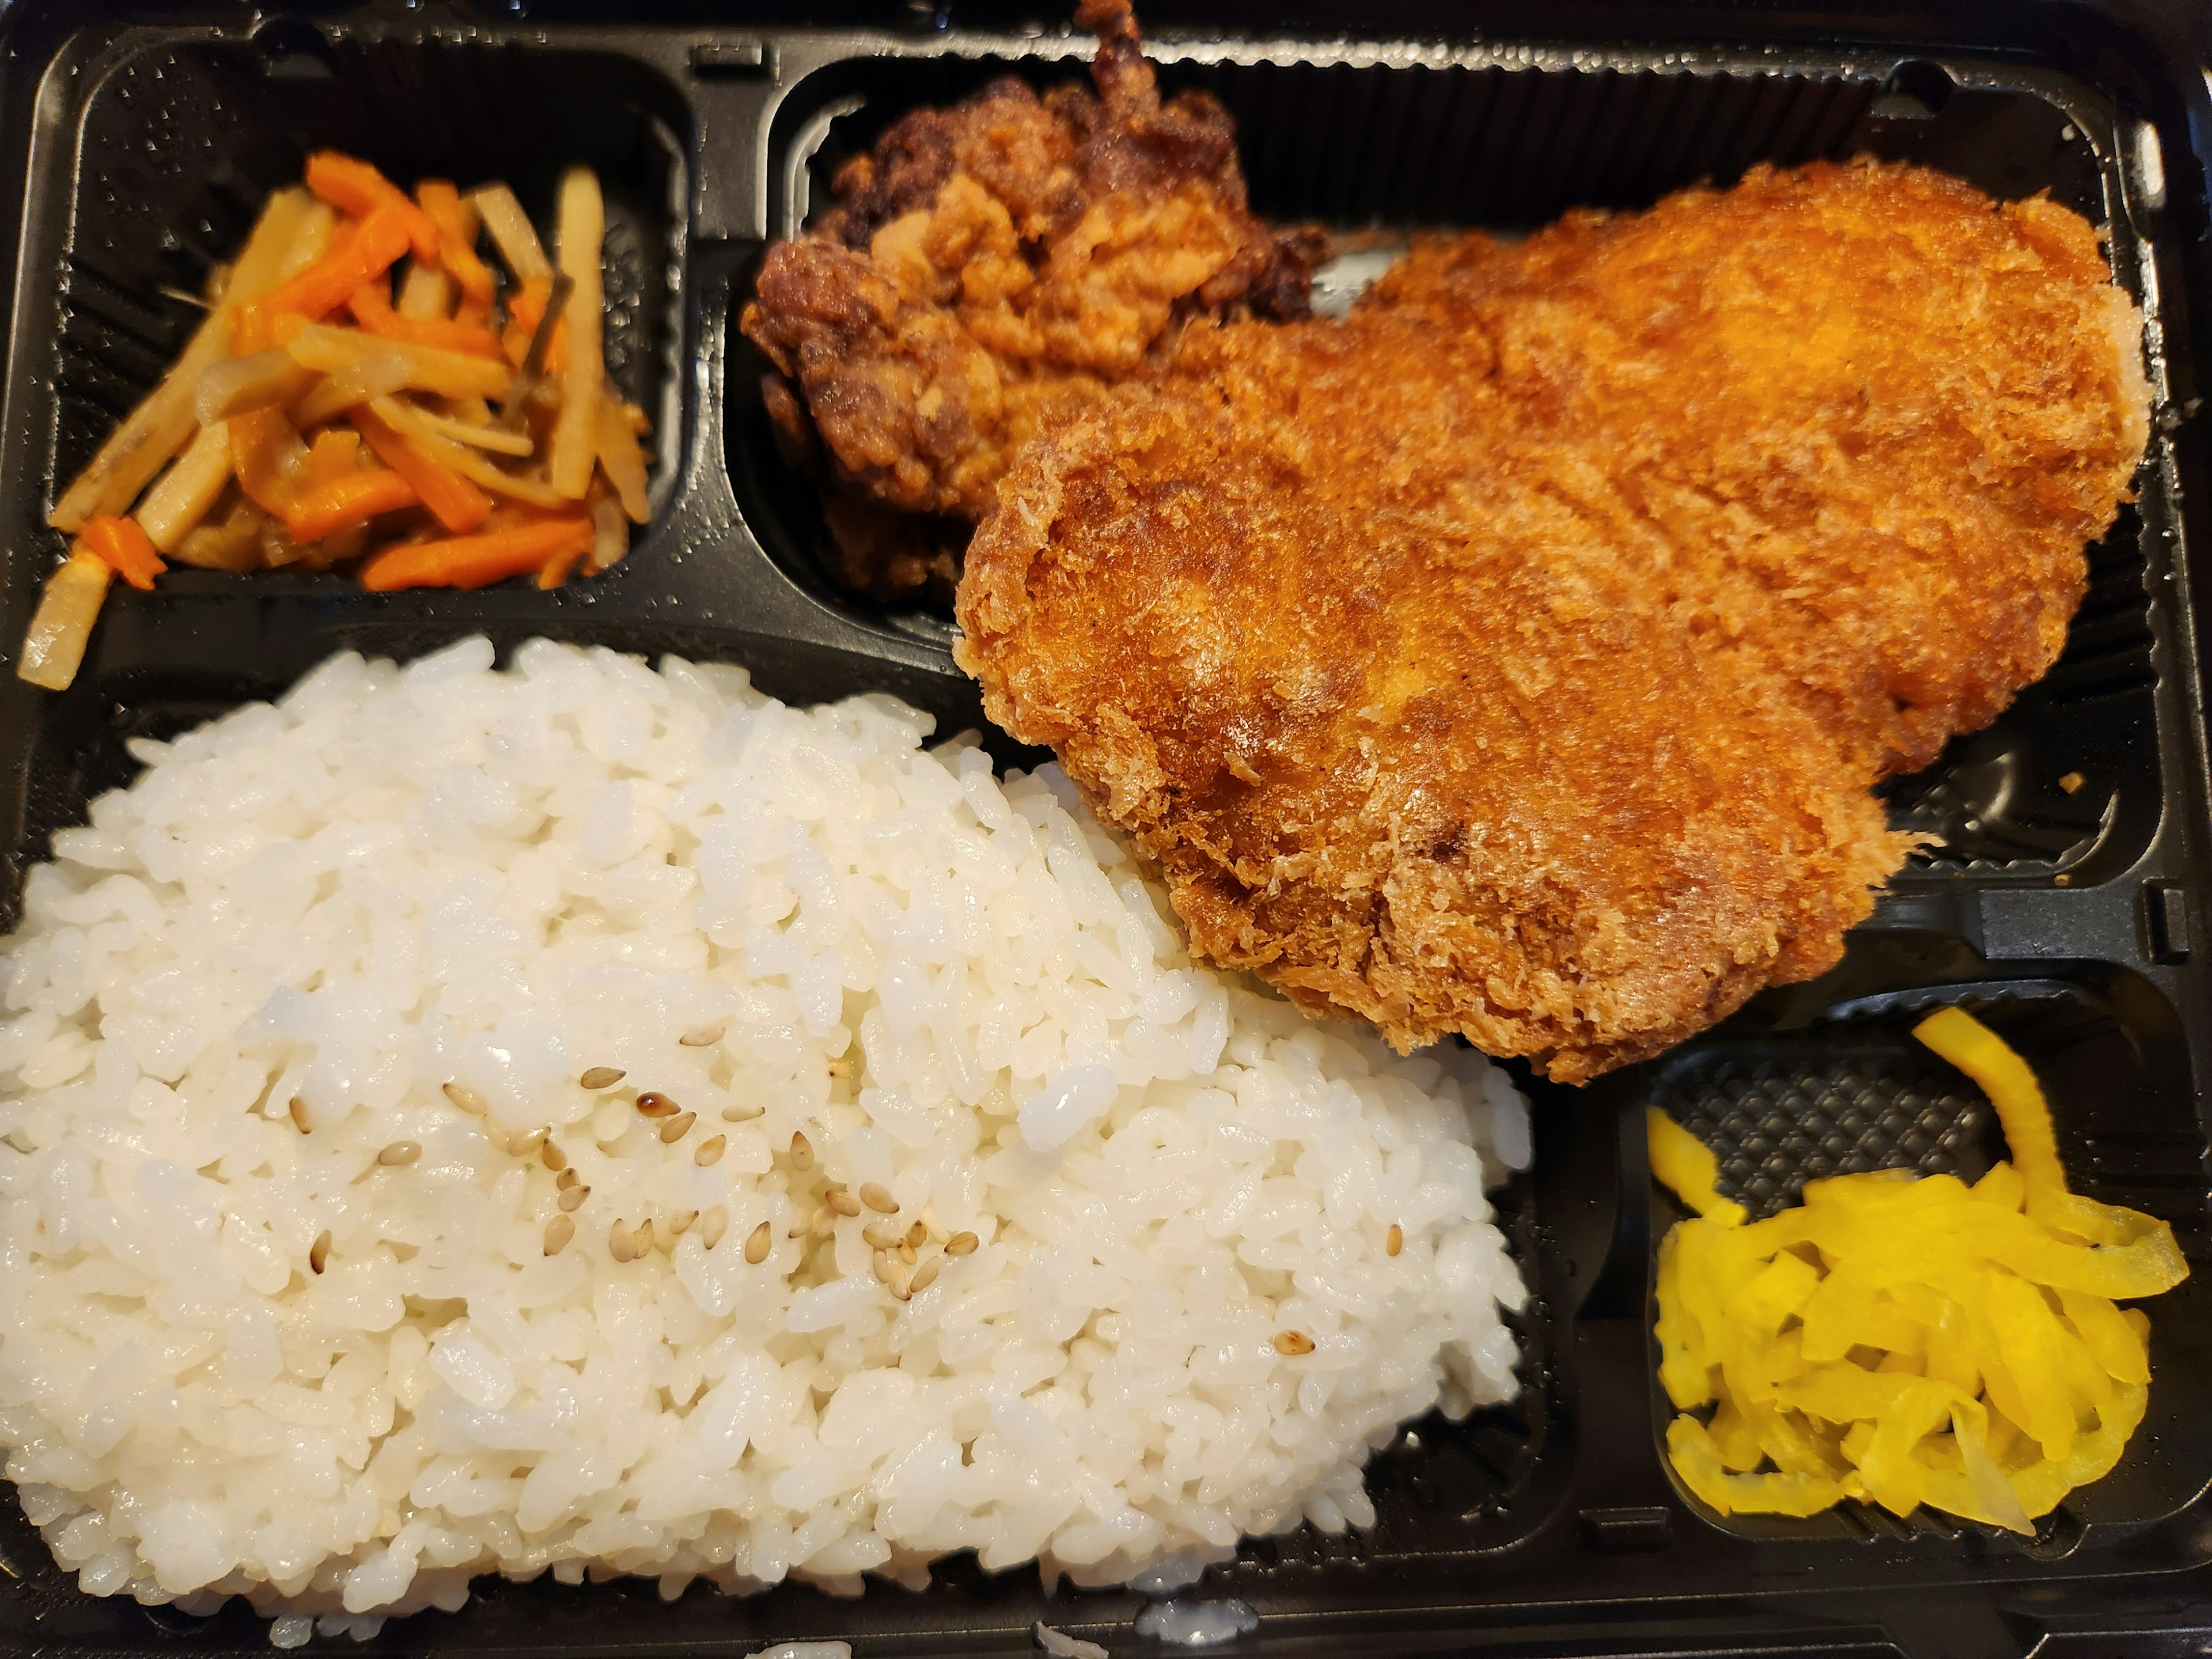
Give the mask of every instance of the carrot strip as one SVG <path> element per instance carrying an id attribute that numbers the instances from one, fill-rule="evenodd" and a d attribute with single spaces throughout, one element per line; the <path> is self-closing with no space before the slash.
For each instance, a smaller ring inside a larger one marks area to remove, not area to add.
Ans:
<path id="1" fill-rule="evenodd" d="M 349 411 L 349 419 L 375 453 L 392 470 L 404 478 L 444 528 L 459 536 L 481 526 L 490 507 L 489 498 L 477 486 L 428 455 L 373 409 L 364 404 Z"/>
<path id="2" fill-rule="evenodd" d="M 383 281 L 378 279 L 358 289 L 348 301 L 349 308 L 363 331 L 374 337 L 453 351 L 497 361 L 501 356 L 501 341 L 488 328 L 453 319 L 404 317 L 393 308 Z"/>
<path id="3" fill-rule="evenodd" d="M 508 299 L 509 322 L 501 340 L 508 363 L 519 368 L 526 359 L 550 295 L 551 278 L 548 276 L 527 278 Z"/>
<path id="4" fill-rule="evenodd" d="M 234 349 L 240 354 L 263 349 L 274 341 L 275 319 L 289 313 L 317 320 L 345 304 L 357 290 L 379 278 L 409 249 L 404 221 L 396 208 L 379 207 L 337 246 L 319 259 L 240 310 Z"/>
<path id="5" fill-rule="evenodd" d="M 451 271 L 465 295 L 480 304 L 489 307 L 496 290 L 493 274 L 475 252 L 476 216 L 450 181 L 428 179 L 417 183 L 416 200 L 439 231 L 439 260 Z"/>
<path id="6" fill-rule="evenodd" d="M 397 471 L 381 470 L 371 471 L 357 471 L 309 490 L 298 499 L 285 522 L 291 536 L 297 544 L 318 541 L 343 528 L 384 514 L 416 504 L 419 499 L 414 488 Z"/>
<path id="7" fill-rule="evenodd" d="M 83 544 L 116 574 L 140 591 L 152 591 L 155 577 L 167 568 L 143 527 L 130 519 L 102 515 L 89 520 L 82 534 Z"/>
<path id="8" fill-rule="evenodd" d="M 535 585 L 541 590 L 550 590 L 564 586 L 571 572 L 577 563 L 590 553 L 592 539 L 587 536 L 565 543 L 559 550 L 547 559 L 538 571 Z"/>
<path id="9" fill-rule="evenodd" d="M 348 428 L 331 427 L 318 434 L 310 447 L 307 476 L 310 489 L 317 489 L 360 471 L 359 458 L 361 445 L 360 434 Z"/>
<path id="10" fill-rule="evenodd" d="M 272 516 L 283 517 L 292 504 L 297 478 L 306 463 L 305 447 L 283 411 L 271 408 L 232 417 L 228 422 L 234 469 L 245 495 Z"/>
<path id="11" fill-rule="evenodd" d="M 373 557 L 362 570 L 362 585 L 371 591 L 384 592 L 421 586 L 479 587 L 507 578 L 542 570 L 555 559 L 580 554 L 591 546 L 592 530 L 587 520 L 571 517 L 482 534 L 394 546 Z"/>
<path id="12" fill-rule="evenodd" d="M 267 312 L 258 303 L 239 307 L 234 320 L 234 349 L 237 356 L 256 355 L 276 347 L 289 347 L 300 331 L 311 324 L 309 319 L 295 310 L 279 313 Z"/>
<path id="13" fill-rule="evenodd" d="M 358 325 L 371 333 L 377 331 L 373 324 L 390 325 L 402 319 L 392 305 L 386 283 L 371 282 L 356 289 L 348 299 L 347 307 Z"/>
<path id="14" fill-rule="evenodd" d="M 433 218 L 373 165 L 336 151 L 324 150 L 309 156 L 304 180 L 311 191 L 345 213 L 364 220 L 381 210 L 394 209 L 400 212 L 410 245 L 417 258 L 427 264 L 439 261 L 441 244 L 440 229 Z"/>

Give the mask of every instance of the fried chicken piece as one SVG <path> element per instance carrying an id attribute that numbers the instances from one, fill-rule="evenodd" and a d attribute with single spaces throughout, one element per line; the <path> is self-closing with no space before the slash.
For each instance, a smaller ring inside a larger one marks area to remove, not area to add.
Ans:
<path id="1" fill-rule="evenodd" d="M 1997 207 L 1959 181 L 1906 167 L 1822 165 L 1675 196 L 1641 216 L 1577 216 L 1515 246 L 1472 236 L 1421 246 L 1342 322 L 1192 330 L 1169 384 L 1127 390 L 1024 452 L 970 548 L 958 598 L 961 663 L 981 682 L 989 715 L 1021 740 L 1050 744 L 1092 803 L 1157 862 L 1202 955 L 1263 975 L 1309 1011 L 1364 1015 L 1403 1048 L 1451 1031 L 1572 1083 L 1656 1053 L 1724 1018 L 1760 988 L 1823 972 L 1908 849 L 1869 792 L 1884 771 L 1923 763 L 1950 733 L 1983 725 L 2054 659 L 2084 585 L 2083 544 L 2111 524 L 2147 436 L 2137 319 L 2079 218 L 2045 201 Z"/>
<path id="2" fill-rule="evenodd" d="M 1050 424 L 1085 408 L 1110 385 L 1159 373 L 1185 321 L 1198 314 L 1304 317 L 1310 271 L 1326 247 L 1312 233 L 1273 234 L 1249 214 L 1228 113 L 1202 93 L 1161 100 L 1127 0 L 1085 0 L 1077 21 L 1100 33 L 1092 91 L 1071 83 L 1039 95 L 1019 80 L 1003 78 L 955 107 L 912 112 L 836 175 L 835 204 L 805 236 L 769 250 L 739 325 L 805 400 L 769 391 L 770 413 L 792 441 L 810 441 L 796 424 L 811 416 L 837 483 L 891 508 L 973 521 L 985 515 L 1012 455 Z M 879 590 L 908 585 L 872 541 L 844 540 L 848 574 L 868 573 Z"/>

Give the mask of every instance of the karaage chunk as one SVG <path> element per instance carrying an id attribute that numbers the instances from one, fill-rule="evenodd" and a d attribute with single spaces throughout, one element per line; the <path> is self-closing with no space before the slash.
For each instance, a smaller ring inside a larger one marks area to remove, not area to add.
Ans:
<path id="1" fill-rule="evenodd" d="M 1250 215 L 1228 114 L 1200 93 L 1161 100 L 1126 0 L 1090 0 L 1077 18 L 1101 35 L 1091 90 L 1070 83 L 1039 94 L 1021 81 L 1003 78 L 955 107 L 914 111 L 837 173 L 835 205 L 802 237 L 769 250 L 740 325 L 799 395 L 771 390 L 769 407 L 794 453 L 820 440 L 833 486 L 886 508 L 974 522 L 991 510 L 998 481 L 1019 448 L 1120 383 L 1160 373 L 1189 319 L 1237 313 L 1279 319 L 1304 316 L 1310 273 L 1322 246 L 1312 234 L 1274 234 Z M 831 514 L 853 584 L 894 593 L 947 573 L 943 554 L 918 553 L 880 512 Z"/>

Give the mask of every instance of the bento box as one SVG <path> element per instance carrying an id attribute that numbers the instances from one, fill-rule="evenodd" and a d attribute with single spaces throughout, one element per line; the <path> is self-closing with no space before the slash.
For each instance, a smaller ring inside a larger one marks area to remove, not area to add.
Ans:
<path id="1" fill-rule="evenodd" d="M 1853 1504 L 1807 1521 L 1712 1515 L 1668 1471 L 1652 1322 L 1656 1247 L 1676 1212 L 1648 1178 L 1644 1114 L 1661 1105 L 1719 1154 L 1723 1191 L 1766 1213 L 1817 1176 L 1885 1166 L 1978 1176 L 2002 1150 L 1989 1103 L 1909 1037 L 1916 1012 L 1958 1003 L 2008 1037 L 2044 1079 L 2081 1189 L 2167 1220 L 2199 1273 L 2208 1261 L 2205 1089 L 2212 1073 L 2212 829 L 2190 543 L 2209 501 L 2191 315 L 2205 293 L 2207 88 L 2188 17 L 2059 4 L 1929 13 L 1717 5 L 1351 6 L 1318 0 L 1299 8 L 1146 6 L 1147 46 L 1166 88 L 1204 88 L 1231 110 L 1257 213 L 1347 229 L 1536 226 L 1572 206 L 1628 208 L 1753 166 L 1868 154 L 1948 169 L 2001 199 L 2046 192 L 2104 228 L 2117 277 L 2143 308 L 2157 420 L 2131 505 L 2090 555 L 2091 585 L 2061 661 L 1996 722 L 1885 789 L 1893 823 L 1932 836 L 1822 979 L 1766 993 L 1713 1032 L 1580 1090 L 1533 1079 L 1534 1164 L 1497 1199 L 1529 1289 L 1516 1402 L 1409 1425 L 1368 1467 L 1373 1528 L 1251 1540 L 1196 1593 L 1243 1601 L 1260 1618 L 1237 1652 L 2100 1654 L 2212 1629 L 2212 1288 L 2194 1279 L 2159 1304 L 2149 1413 L 2118 1469 L 2045 1516 L 2032 1540 Z M 735 325 L 765 246 L 804 227 L 833 172 L 901 113 L 1013 73 L 1041 85 L 1079 74 L 1091 46 L 1060 13 L 958 4 L 614 6 L 574 1 L 83 6 L 22 0 L 0 17 L 0 181 L 11 321 L 0 437 L 0 641 L 19 639 L 63 539 L 45 523 L 56 491 L 170 362 L 196 320 L 188 297 L 312 149 L 342 148 L 400 177 L 503 178 L 541 216 L 565 166 L 588 162 L 606 191 L 607 374 L 652 420 L 651 521 L 619 567 L 571 587 L 368 592 L 343 574 L 176 572 L 151 593 L 118 592 L 66 693 L 0 681 L 0 921 L 13 918 L 28 863 L 135 767 L 127 746 L 276 691 L 341 647 L 409 659 L 478 632 L 507 650 L 534 636 L 738 664 L 790 702 L 889 691 L 956 729 L 985 725 L 942 610 L 848 599 L 830 580 L 820 502 L 775 451 L 756 354 Z M 1160 1650 L 1134 1632 L 1136 1591 L 1045 1590 L 1030 1567 L 994 1574 L 956 1557 L 921 1594 L 881 1581 L 848 1600 L 797 1585 L 737 1599 L 698 1584 L 670 1601 L 650 1582 L 480 1583 L 466 1610 L 396 1620 L 368 1644 L 390 1651 L 749 1653 L 777 1640 L 847 1640 L 858 1656 L 1026 1654 L 1038 1620 L 1121 1652 Z M 267 1628 L 240 1604 L 209 1620 L 80 1594 L 9 1492 L 0 1506 L 0 1644 L 23 1653 L 262 1652 Z M 1000 759 L 1036 758 L 986 728 Z"/>

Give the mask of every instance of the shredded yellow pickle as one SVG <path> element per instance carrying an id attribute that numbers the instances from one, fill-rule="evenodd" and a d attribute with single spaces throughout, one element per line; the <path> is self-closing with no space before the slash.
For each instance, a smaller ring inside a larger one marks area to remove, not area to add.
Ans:
<path id="1" fill-rule="evenodd" d="M 2149 1376 L 2147 1316 L 2116 1304 L 2172 1289 L 2189 1271 L 2166 1222 L 2069 1192 L 2048 1106 L 2032 1070 L 2003 1041 L 1962 1010 L 1945 1008 L 1919 1023 L 1914 1036 L 1977 1082 L 1995 1107 L 2012 1157 L 1970 1187 L 1955 1177 L 1882 1170 L 1807 1183 L 1801 1206 L 1756 1224 L 1719 1192 L 1712 1152 L 1656 1109 L 1648 1117 L 1651 1170 L 1696 1216 L 1672 1228 L 1660 1247 L 1657 1286 L 1661 1382 L 1680 1413 L 1667 1433 L 1668 1459 L 1686 1486 L 1717 1511 L 1807 1516 L 1852 1497 L 1904 1516 L 1921 1505 L 2025 1534 L 2069 1492 L 2110 1472 L 2144 1413 Z"/>

